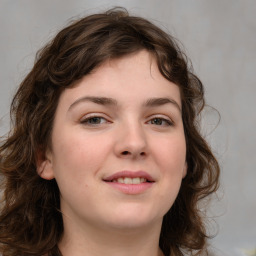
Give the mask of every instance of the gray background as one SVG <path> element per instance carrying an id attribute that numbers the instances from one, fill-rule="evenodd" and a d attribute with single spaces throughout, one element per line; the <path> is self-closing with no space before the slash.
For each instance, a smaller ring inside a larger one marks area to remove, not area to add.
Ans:
<path id="1" fill-rule="evenodd" d="M 131 0 L 116 1 L 83 0 L 0 0 L 0 121 L 0 134 L 3 135 L 8 129 L 9 122 L 8 115 L 10 102 L 15 89 L 30 69 L 33 63 L 36 51 L 46 42 L 73 17 L 79 17 L 92 13 L 105 10 L 116 5 L 125 7 L 134 14 L 140 15 L 150 19 L 154 22 L 168 31 L 182 42 L 187 54 L 191 58 L 195 71 L 204 83 L 206 90 L 207 103 L 220 111 L 221 119 L 217 128 L 218 114 L 209 108 L 205 110 L 203 132 L 211 144 L 220 162 L 222 170 L 221 180 L 222 184 L 218 197 L 214 199 L 208 214 L 215 218 L 216 224 L 212 221 L 208 224 L 214 233 L 218 229 L 218 235 L 210 242 L 220 256 L 250 255 L 243 252 L 243 249 L 252 249 L 256 247 L 256 149 L 255 127 L 256 123 L 256 88 L 255 84 L 256 66 L 256 1 L 252 0 Z"/>

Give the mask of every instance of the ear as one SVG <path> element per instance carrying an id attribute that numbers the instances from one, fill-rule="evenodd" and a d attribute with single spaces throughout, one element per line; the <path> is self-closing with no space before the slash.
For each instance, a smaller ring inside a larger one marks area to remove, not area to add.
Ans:
<path id="1" fill-rule="evenodd" d="M 45 152 L 41 150 L 37 153 L 36 166 L 37 164 L 37 172 L 40 177 L 44 179 L 49 180 L 54 179 L 54 176 L 52 162 L 52 153 L 48 150 Z"/>
<path id="2" fill-rule="evenodd" d="M 186 178 L 185 177 L 187 173 L 187 171 L 188 165 L 187 167 L 187 162 L 185 162 L 182 175 L 182 178 Z"/>

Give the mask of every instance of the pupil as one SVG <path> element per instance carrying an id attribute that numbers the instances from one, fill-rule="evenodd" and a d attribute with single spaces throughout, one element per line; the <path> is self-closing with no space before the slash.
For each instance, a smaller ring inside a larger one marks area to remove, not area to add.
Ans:
<path id="1" fill-rule="evenodd" d="M 162 124 L 162 120 L 158 118 L 155 118 L 153 121 L 154 124 L 161 125 Z"/>
<path id="2" fill-rule="evenodd" d="M 98 117 L 93 117 L 90 119 L 90 123 L 97 124 L 101 123 L 100 122 L 100 118 Z"/>

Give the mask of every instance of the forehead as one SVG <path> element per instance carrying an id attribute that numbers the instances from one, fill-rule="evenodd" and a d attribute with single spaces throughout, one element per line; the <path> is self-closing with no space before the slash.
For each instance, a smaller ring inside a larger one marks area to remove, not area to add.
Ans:
<path id="1" fill-rule="evenodd" d="M 61 98 L 75 98 L 80 97 L 84 94 L 91 96 L 99 95 L 109 97 L 114 97 L 126 99 L 130 97 L 131 101 L 139 97 L 151 97 L 149 98 L 157 97 L 172 96 L 180 105 L 180 92 L 178 86 L 166 79 L 160 72 L 157 65 L 156 60 L 149 52 L 144 50 L 139 52 L 115 59 L 110 59 L 104 62 L 90 73 L 75 83 L 72 87 L 67 89 L 62 93 Z"/>

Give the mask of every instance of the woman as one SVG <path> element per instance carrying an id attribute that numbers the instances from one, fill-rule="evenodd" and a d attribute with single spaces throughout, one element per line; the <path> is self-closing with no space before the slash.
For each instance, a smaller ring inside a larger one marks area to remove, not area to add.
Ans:
<path id="1" fill-rule="evenodd" d="M 60 31 L 54 39 L 39 52 L 34 67 L 19 87 L 11 105 L 12 130 L 0 147 L 3 200 L 0 218 L 0 251 L 3 256 L 30 255 L 115 255 L 153 255 L 202 255 L 207 252 L 206 245 L 208 237 L 199 204 L 201 200 L 217 190 L 219 175 L 219 166 L 208 145 L 199 132 L 198 116 L 204 105 L 203 86 L 198 78 L 189 70 L 186 59 L 173 38 L 145 19 L 128 15 L 127 11 L 116 8 L 101 14 L 92 15 L 77 21 Z"/>

